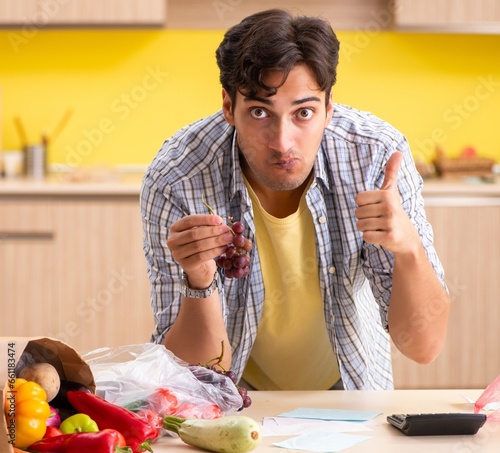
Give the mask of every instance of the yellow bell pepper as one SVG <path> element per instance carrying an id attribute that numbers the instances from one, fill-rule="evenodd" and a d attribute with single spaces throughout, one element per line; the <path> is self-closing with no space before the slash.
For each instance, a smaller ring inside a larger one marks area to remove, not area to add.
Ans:
<path id="1" fill-rule="evenodd" d="M 13 441 L 14 445 L 19 448 L 27 448 L 32 444 L 42 439 L 46 430 L 46 422 L 50 415 L 50 407 L 47 401 L 47 396 L 45 391 L 41 386 L 34 382 L 19 378 L 16 378 L 14 385 L 8 384 L 7 389 L 4 409 L 6 418 L 9 437 L 9 441 Z"/>

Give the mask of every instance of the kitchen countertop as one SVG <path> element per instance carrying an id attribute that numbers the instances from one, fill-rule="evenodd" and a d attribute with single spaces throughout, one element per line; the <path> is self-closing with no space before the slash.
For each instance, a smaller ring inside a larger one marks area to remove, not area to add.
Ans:
<path id="1" fill-rule="evenodd" d="M 437 206 L 442 207 L 479 207 L 500 206 L 500 180 L 497 176 L 492 179 L 487 181 L 476 178 L 450 179 L 437 179 L 424 180 L 424 184 L 422 192 L 424 199 L 425 207 Z"/>
<path id="2" fill-rule="evenodd" d="M 377 391 L 271 391 L 249 392 L 252 399 L 252 405 L 241 413 L 259 422 L 265 417 L 273 417 L 281 413 L 301 407 L 378 412 L 381 413 L 374 420 L 376 426 L 370 426 L 370 431 L 346 433 L 370 437 L 367 440 L 349 448 L 346 452 L 420 453 L 424 452 L 481 451 L 482 453 L 497 452 L 500 441 L 500 431 L 496 422 L 487 422 L 476 435 L 420 436 L 406 436 L 387 424 L 386 415 L 408 413 L 437 413 L 460 412 L 469 413 L 473 412 L 472 405 L 465 400 L 465 395 L 475 402 L 483 390 L 459 389 L 461 390 L 413 390 Z M 164 437 L 153 444 L 154 453 L 177 453 L 195 451 L 176 437 Z M 263 438 L 262 443 L 254 452 L 278 452 L 287 450 L 280 450 L 271 444 L 295 436 L 270 436 Z"/>
<path id="3" fill-rule="evenodd" d="M 436 178 L 424 180 L 423 190 L 422 192 L 424 196 L 454 196 L 456 197 L 471 196 L 495 197 L 500 195 L 500 179 L 496 178 L 488 182 L 474 178 L 452 179 L 442 179 Z"/>
<path id="4" fill-rule="evenodd" d="M 0 195 L 33 195 L 37 196 L 46 195 L 125 195 L 134 196 L 139 195 L 143 173 L 107 172 L 108 173 L 71 175 L 52 173 L 42 180 L 36 180 L 23 177 L 10 179 L 0 178 Z M 454 198 L 458 201 L 468 198 L 500 198 L 500 179 L 496 179 L 492 182 L 486 182 L 475 179 L 446 179 L 442 180 L 437 178 L 424 180 L 423 194 L 426 199 Z"/>
<path id="5" fill-rule="evenodd" d="M 138 196 L 140 191 L 141 184 L 143 173 L 109 173 L 91 176 L 81 175 L 77 177 L 54 173 L 49 175 L 45 178 L 39 180 L 22 177 L 8 179 L 4 178 L 0 179 L 0 196 L 5 195 L 31 195 L 35 196 L 52 195 L 119 195 Z"/>

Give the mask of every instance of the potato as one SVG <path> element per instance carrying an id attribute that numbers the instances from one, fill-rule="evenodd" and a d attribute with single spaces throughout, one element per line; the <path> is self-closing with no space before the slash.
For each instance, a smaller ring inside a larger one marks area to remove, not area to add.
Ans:
<path id="1" fill-rule="evenodd" d="M 47 395 L 47 401 L 49 402 L 58 394 L 61 384 L 60 377 L 55 367 L 48 363 L 36 363 L 26 367 L 21 370 L 18 377 L 25 379 L 28 381 L 34 381 L 44 389 Z"/>

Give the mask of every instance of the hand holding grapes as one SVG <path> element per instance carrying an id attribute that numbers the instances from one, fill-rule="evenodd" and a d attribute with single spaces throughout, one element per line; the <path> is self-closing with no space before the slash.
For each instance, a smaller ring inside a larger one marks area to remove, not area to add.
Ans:
<path id="1" fill-rule="evenodd" d="M 252 249 L 253 245 L 251 241 L 244 237 L 244 225 L 240 222 L 230 222 L 230 226 L 224 222 L 223 218 L 217 215 L 209 205 L 202 199 L 203 204 L 208 208 L 210 214 L 192 214 L 184 217 L 173 223 L 170 229 L 167 244 L 172 253 L 174 259 L 189 276 L 189 283 L 192 288 L 205 288 L 212 282 L 216 265 L 223 269 L 226 278 L 240 278 L 248 275 L 251 260 L 248 252 Z"/>
<path id="2" fill-rule="evenodd" d="M 177 262 L 188 275 L 190 286 L 194 288 L 206 288 L 212 281 L 216 268 L 215 259 L 225 251 L 228 244 L 232 242 L 234 236 L 229 226 L 225 224 L 220 216 L 209 214 L 193 214 L 181 218 L 171 225 L 167 245 L 171 251 L 173 259 Z"/>

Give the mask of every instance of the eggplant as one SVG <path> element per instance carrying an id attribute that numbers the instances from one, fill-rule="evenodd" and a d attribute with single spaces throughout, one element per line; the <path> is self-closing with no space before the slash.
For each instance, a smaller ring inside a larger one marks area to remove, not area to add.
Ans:
<path id="1" fill-rule="evenodd" d="M 90 393 L 94 393 L 88 388 L 82 384 L 77 382 L 65 380 L 61 380 L 61 383 L 59 391 L 55 397 L 51 400 L 50 405 L 60 410 L 65 409 L 72 410 L 73 408 L 68 399 L 67 396 L 68 391 L 79 390 L 85 391 Z"/>

